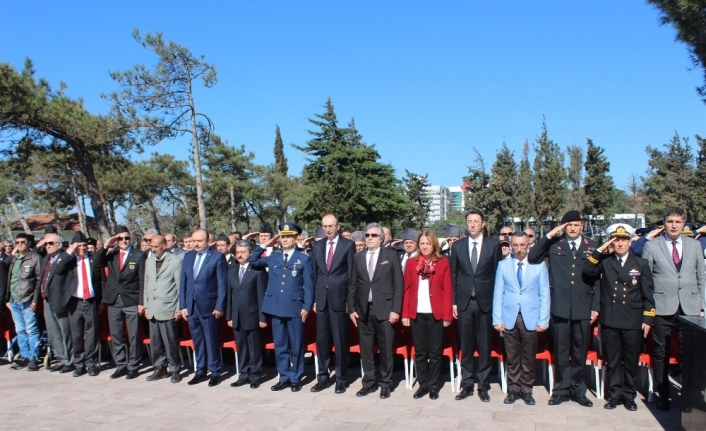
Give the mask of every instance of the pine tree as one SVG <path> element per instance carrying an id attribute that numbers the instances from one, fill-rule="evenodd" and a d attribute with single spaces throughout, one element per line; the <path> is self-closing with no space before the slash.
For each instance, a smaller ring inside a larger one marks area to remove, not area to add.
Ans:
<path id="1" fill-rule="evenodd" d="M 491 180 L 489 188 L 488 205 L 486 216 L 487 224 L 490 230 L 499 231 L 503 226 L 506 219 L 510 219 L 514 230 L 514 222 L 513 218 L 515 214 L 516 206 L 515 194 L 517 190 L 517 164 L 514 159 L 514 153 L 508 149 L 506 143 L 503 143 L 501 149 L 496 156 L 496 160 L 491 170 Z"/>
<path id="2" fill-rule="evenodd" d="M 525 228 L 529 227 L 530 219 L 536 215 L 534 200 L 534 191 L 533 189 L 534 177 L 529 160 L 529 142 L 525 141 L 523 146 L 522 159 L 519 165 L 515 204 L 516 206 L 516 214 L 524 223 Z"/>
<path id="3" fill-rule="evenodd" d="M 542 236 L 544 232 L 544 224 L 547 219 L 558 219 L 563 208 L 566 196 L 566 171 L 564 167 L 564 155 L 559 146 L 549 138 L 545 120 L 542 122 L 542 134 L 536 138 L 535 157 L 533 168 L 534 172 L 534 180 L 535 204 L 539 220 L 539 228 Z"/>
<path id="4" fill-rule="evenodd" d="M 693 191 L 698 192 L 706 190 L 706 139 L 702 138 L 696 134 L 695 139 L 698 145 L 698 150 L 696 158 L 696 166 L 693 181 Z M 706 201 L 696 195 L 693 200 L 693 207 L 689 215 L 692 221 L 696 222 L 697 221 L 702 223 L 706 221 Z"/>
<path id="5" fill-rule="evenodd" d="M 489 188 L 491 180 L 491 176 L 486 169 L 484 159 L 477 149 L 473 146 L 472 151 L 475 153 L 474 164 L 468 167 L 470 175 L 463 177 L 463 182 L 470 185 L 464 192 L 465 194 L 466 210 L 476 209 L 486 213 L 489 208 Z"/>
<path id="6" fill-rule="evenodd" d="M 575 144 L 567 148 L 567 152 L 569 157 L 569 166 L 567 170 L 568 183 L 570 187 L 569 192 L 568 209 L 577 209 L 583 212 L 585 207 L 584 200 L 584 194 L 583 183 L 584 179 L 583 172 L 584 168 L 583 163 L 583 149 Z"/>
<path id="7" fill-rule="evenodd" d="M 602 216 L 606 224 L 608 212 L 613 205 L 614 197 L 614 185 L 612 177 L 608 174 L 610 170 L 610 164 L 604 154 L 604 148 L 595 145 L 591 139 L 587 139 L 587 146 L 585 166 L 586 175 L 584 186 L 585 207 L 584 214 L 593 216 L 588 220 L 593 233 L 593 222 L 598 216 Z"/>
<path id="8" fill-rule="evenodd" d="M 429 216 L 431 203 L 431 199 L 427 190 L 430 185 L 428 181 L 428 174 L 422 176 L 417 174 L 412 173 L 405 169 L 406 176 L 403 180 L 403 186 L 405 194 L 410 206 L 410 211 L 406 213 L 402 220 L 402 226 L 417 229 L 423 229 Z"/>

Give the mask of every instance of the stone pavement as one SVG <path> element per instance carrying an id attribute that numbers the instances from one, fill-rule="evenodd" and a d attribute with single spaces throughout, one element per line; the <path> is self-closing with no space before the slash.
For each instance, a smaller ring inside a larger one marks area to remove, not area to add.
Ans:
<path id="1" fill-rule="evenodd" d="M 405 389 L 403 381 L 394 391 L 390 399 L 380 400 L 377 393 L 358 399 L 354 393 L 361 387 L 359 371 L 355 367 L 351 370 L 355 377 L 346 394 L 335 395 L 332 388 L 318 394 L 310 393 L 314 366 L 308 365 L 306 371 L 307 379 L 301 392 L 271 392 L 269 388 L 275 381 L 275 369 L 267 368 L 262 386 L 254 391 L 248 387 L 229 388 L 234 377 L 231 369 L 228 380 L 211 389 L 204 383 L 193 387 L 186 384 L 190 372 L 180 384 L 172 384 L 167 380 L 147 383 L 144 379 L 151 371 L 150 367 L 143 367 L 141 376 L 134 380 L 110 380 L 111 369 L 104 370 L 99 376 L 74 378 L 69 374 L 50 373 L 42 369 L 38 372 L 14 371 L 7 366 L 0 367 L 0 427 L 3 431 L 38 430 L 198 430 L 315 430 L 338 431 L 379 430 L 429 430 L 608 431 L 680 430 L 679 400 L 674 401 L 670 412 L 660 412 L 639 396 L 637 412 L 628 412 L 621 405 L 614 411 L 603 410 L 603 402 L 589 395 L 595 404 L 593 408 L 583 408 L 573 402 L 551 407 L 547 405 L 548 395 L 545 387 L 535 386 L 536 406 L 527 406 L 522 402 L 506 406 L 498 384 L 493 384 L 490 403 L 482 403 L 477 396 L 456 402 L 447 382 L 438 400 L 412 399 L 413 391 Z M 399 369 L 396 373 L 397 381 L 404 379 Z"/>

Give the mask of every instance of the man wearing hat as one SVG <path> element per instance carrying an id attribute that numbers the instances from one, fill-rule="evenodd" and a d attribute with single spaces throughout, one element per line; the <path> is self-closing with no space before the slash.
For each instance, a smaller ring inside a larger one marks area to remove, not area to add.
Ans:
<path id="1" fill-rule="evenodd" d="M 231 243 L 229 237 L 223 233 L 222 233 L 217 236 L 216 241 L 216 250 L 224 255 L 229 268 L 236 264 L 237 262 L 231 253 Z"/>
<path id="2" fill-rule="evenodd" d="M 138 303 L 141 306 L 142 299 L 146 253 L 132 247 L 130 232 L 125 226 L 117 226 L 114 236 L 106 243 L 106 248 L 111 248 L 117 243 L 118 247 L 106 254 L 106 264 L 108 268 L 102 300 L 108 307 L 108 319 L 113 355 L 116 365 L 116 370 L 110 377 L 114 379 L 126 376 L 127 380 L 137 378 L 140 358 L 139 327 Z M 127 325 L 129 350 L 124 341 L 124 329 Z"/>
<path id="3" fill-rule="evenodd" d="M 405 228 L 402 233 L 399 241 L 402 241 L 403 247 L 403 251 L 399 252 L 400 256 L 402 272 L 404 274 L 406 263 L 408 259 L 417 255 L 417 241 L 420 235 L 419 230 L 410 228 Z"/>
<path id="4" fill-rule="evenodd" d="M 452 246 L 454 242 L 460 239 L 461 235 L 461 226 L 454 224 L 447 224 L 444 228 L 444 234 L 445 240 L 440 246 L 443 250 L 441 255 L 450 259 L 452 251 Z M 446 243 L 447 248 L 443 249 L 443 248 Z"/>
<path id="5" fill-rule="evenodd" d="M 293 393 L 302 389 L 300 380 L 304 370 L 304 324 L 312 307 L 314 299 L 314 275 L 311 262 L 308 256 L 296 250 L 296 238 L 301 232 L 301 228 L 296 223 L 284 222 L 279 225 L 280 234 L 257 247 L 248 261 L 255 268 L 269 268 L 268 284 L 261 312 L 271 315 L 277 369 L 279 373 L 279 380 L 270 390 L 277 391 L 290 387 Z M 283 249 L 268 256 L 262 256 L 265 248 L 274 246 L 279 239 Z"/>
<path id="6" fill-rule="evenodd" d="M 599 316 L 599 284 L 597 278 L 583 275 L 584 262 L 598 246 L 594 241 L 582 236 L 583 223 L 580 211 L 570 210 L 562 217 L 561 224 L 553 229 L 544 237 L 538 240 L 528 253 L 529 264 L 541 263 L 545 258 L 549 259 L 551 293 L 551 332 L 554 344 L 554 355 L 556 363 L 555 382 L 549 405 L 558 405 L 571 399 L 582 406 L 592 407 L 593 403 L 586 397 L 587 388 L 583 378 L 583 371 L 591 338 L 590 326 Z M 563 229 L 565 234 L 558 235 Z"/>
<path id="7" fill-rule="evenodd" d="M 615 409 L 617 405 L 623 404 L 628 411 L 637 411 L 637 405 L 634 400 L 636 393 L 639 357 L 641 352 L 643 339 L 647 336 L 655 315 L 652 274 L 647 261 L 630 253 L 629 249 L 634 231 L 632 227 L 621 222 L 607 227 L 606 232 L 610 239 L 591 254 L 585 262 L 584 273 L 590 277 L 600 277 L 600 308 L 601 340 L 604 354 L 607 358 L 607 376 L 608 388 L 605 394 L 608 398 L 604 409 Z M 611 246 L 614 252 L 607 252 Z"/>

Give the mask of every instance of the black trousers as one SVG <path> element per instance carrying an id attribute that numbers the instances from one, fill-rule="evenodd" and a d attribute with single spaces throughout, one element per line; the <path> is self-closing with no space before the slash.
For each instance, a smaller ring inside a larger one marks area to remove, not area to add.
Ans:
<path id="1" fill-rule="evenodd" d="M 98 306 L 95 299 L 83 300 L 72 296 L 68 305 L 69 321 L 72 340 L 73 356 L 73 365 L 78 368 L 85 367 L 94 367 L 98 365 L 97 351 L 99 334 L 99 319 Z"/>
<path id="2" fill-rule="evenodd" d="M 636 395 L 636 385 L 639 366 L 639 358 L 641 351 L 643 333 L 641 329 L 619 329 L 601 325 L 601 339 L 604 353 L 607 357 L 607 374 L 608 388 L 605 395 L 610 398 L 633 400 Z"/>
<path id="3" fill-rule="evenodd" d="M 120 295 L 118 295 L 116 302 L 108 307 L 108 320 L 114 360 L 118 369 L 127 367 L 128 370 L 137 369 L 140 361 L 140 343 L 138 338 L 139 330 L 139 323 L 138 306 L 125 306 L 122 301 Z M 127 325 L 128 339 L 128 345 L 126 347 L 124 329 Z"/>
<path id="4" fill-rule="evenodd" d="M 491 367 L 492 330 L 492 312 L 485 313 L 481 310 L 476 300 L 472 298 L 466 310 L 459 312 L 459 332 L 461 343 L 462 361 L 461 359 L 462 377 L 461 388 L 466 389 L 472 389 L 477 381 L 479 390 L 490 390 L 490 385 L 488 379 Z M 474 354 L 477 349 L 479 356 L 476 364 L 474 360 Z"/>
<path id="5" fill-rule="evenodd" d="M 571 395 L 579 397 L 586 395 L 587 387 L 583 378 L 583 371 L 586 360 L 590 338 L 590 319 L 574 320 L 562 318 L 551 314 L 551 329 L 554 346 L 555 365 L 555 380 L 553 394 L 558 395 Z"/>
<path id="6" fill-rule="evenodd" d="M 324 382 L 328 381 L 330 370 L 331 346 L 335 346 L 335 366 L 336 382 L 345 384 L 347 380 L 348 356 L 349 351 L 348 336 L 348 325 L 350 320 L 348 315 L 345 310 L 337 312 L 332 310 L 330 306 L 327 305 L 324 310 L 317 310 L 317 340 L 316 338 L 319 367 L 319 372 L 317 376 L 317 381 Z"/>
<path id="7" fill-rule="evenodd" d="M 362 383 L 364 387 L 370 387 L 374 385 L 376 381 L 375 373 L 374 350 L 374 346 L 376 339 L 380 350 L 380 378 L 379 383 L 382 388 L 390 388 L 392 384 L 393 362 L 394 329 L 389 320 L 378 320 L 375 316 L 373 303 L 369 303 L 369 308 L 366 319 L 358 319 L 357 321 L 363 371 Z"/>
<path id="8" fill-rule="evenodd" d="M 536 330 L 528 330 L 525 325 L 522 315 L 518 313 L 515 324 L 513 328 L 504 332 L 504 341 L 506 354 L 508 393 L 515 393 L 532 394 L 535 378 L 535 368 L 538 339 L 538 334 Z"/>
<path id="9" fill-rule="evenodd" d="M 680 353 L 681 353 L 682 331 L 682 325 L 677 316 L 684 314 L 680 306 L 676 314 L 667 316 L 655 316 L 654 323 L 652 330 L 654 344 L 653 345 L 652 355 L 654 382 L 657 392 L 663 398 L 668 399 L 669 395 L 670 385 L 668 376 L 669 370 L 669 358 L 671 354 L 671 344 L 672 330 L 676 328 L 676 333 L 678 341 Z"/>
<path id="10" fill-rule="evenodd" d="M 412 319 L 410 325 L 413 342 L 415 349 L 415 363 L 417 378 L 421 388 L 430 389 L 438 389 L 439 385 L 439 378 L 441 369 L 442 347 L 444 331 L 443 321 L 434 319 L 433 314 L 429 313 L 418 313 L 416 319 Z"/>
<path id="11" fill-rule="evenodd" d="M 180 367 L 179 346 L 177 331 L 177 322 L 173 319 L 162 321 L 153 318 L 149 320 L 150 338 L 150 343 L 152 358 L 152 362 L 155 367 L 168 367 L 170 372 L 174 372 L 179 371 Z"/>
<path id="12" fill-rule="evenodd" d="M 263 362 L 262 347 L 262 333 L 259 327 L 252 330 L 244 330 L 239 323 L 234 321 L 234 337 L 237 348 L 237 357 L 240 370 L 240 379 L 249 381 L 252 383 L 258 382 L 261 377 L 261 371 Z"/>

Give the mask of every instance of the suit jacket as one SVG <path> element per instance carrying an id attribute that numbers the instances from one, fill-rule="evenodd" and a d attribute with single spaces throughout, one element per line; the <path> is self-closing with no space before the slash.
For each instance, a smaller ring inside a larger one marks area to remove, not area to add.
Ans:
<path id="1" fill-rule="evenodd" d="M 450 264 L 447 258 L 443 257 L 434 263 L 434 268 L 435 272 L 429 277 L 429 296 L 433 315 L 436 320 L 453 321 L 453 301 L 452 282 Z M 420 277 L 416 269 L 420 258 L 415 256 L 407 260 L 404 276 L 404 287 L 403 302 L 401 318 L 417 319 L 418 294 Z"/>
<path id="2" fill-rule="evenodd" d="M 225 312 L 227 293 L 227 263 L 224 255 L 218 251 L 207 248 L 203 253 L 201 266 L 197 276 L 194 276 L 194 265 L 198 253 L 194 250 L 187 252 L 184 256 L 180 278 L 179 293 L 179 309 L 187 309 L 188 315 L 194 315 L 194 305 L 202 318 L 209 317 L 214 311 Z"/>
<path id="3" fill-rule="evenodd" d="M 667 245 L 664 234 L 647 242 L 644 248 L 642 257 L 648 262 L 654 279 L 654 296 L 656 315 L 664 316 L 676 314 L 680 304 L 685 315 L 697 315 L 706 307 L 704 293 L 706 278 L 703 252 L 698 241 L 682 235 L 682 250 L 681 271 L 678 271 L 672 259 L 671 247 Z"/>
<path id="4" fill-rule="evenodd" d="M 497 237 L 484 237 L 477 263 L 476 273 L 472 271 L 470 259 L 471 258 L 469 246 L 471 242 L 470 237 L 464 237 L 453 244 L 450 262 L 452 274 L 454 299 L 453 304 L 457 306 L 459 311 L 465 311 L 471 300 L 473 286 L 475 289 L 477 301 L 483 313 L 492 312 L 493 289 L 494 289 L 497 265 L 502 258 L 502 251 Z"/>
<path id="5" fill-rule="evenodd" d="M 590 275 L 595 276 L 601 275 L 601 304 L 599 320 L 601 324 L 614 328 L 632 330 L 641 329 L 643 323 L 651 325 L 655 315 L 655 308 L 653 296 L 653 279 L 648 262 L 644 259 L 629 253 L 622 267 L 613 253 L 606 255 L 595 250 L 586 262 L 584 271 Z"/>
<path id="6" fill-rule="evenodd" d="M 226 259 L 226 260 L 228 268 L 229 269 L 234 266 L 237 266 L 237 261 L 234 255 L 231 254 L 230 253 Z"/>
<path id="7" fill-rule="evenodd" d="M 368 312 L 368 294 L 372 289 L 372 300 L 376 314 L 375 318 L 379 320 L 388 320 L 391 311 L 401 315 L 404 286 L 399 257 L 395 250 L 387 247 L 379 247 L 376 266 L 372 279 L 370 279 L 367 268 L 367 251 L 356 253 L 354 257 L 354 268 L 349 281 L 348 298 L 348 313 L 357 312 L 361 319 L 367 320 Z"/>
<path id="8" fill-rule="evenodd" d="M 548 271 L 545 262 L 523 265 L 523 282 L 520 286 L 517 275 L 517 259 L 509 258 L 501 261 L 498 265 L 494 291 L 493 308 L 493 325 L 503 324 L 507 330 L 514 328 L 518 313 L 522 313 L 522 317 L 526 327 L 530 331 L 535 330 L 537 326 L 549 327 L 550 304 L 549 281 Z"/>
<path id="9" fill-rule="evenodd" d="M 131 247 L 121 272 L 119 264 L 120 254 L 120 248 L 116 248 L 106 254 L 105 259 L 107 268 L 108 268 L 103 296 L 103 302 L 110 305 L 114 304 L 120 294 L 123 304 L 127 306 L 143 305 L 141 303 L 143 296 L 145 262 L 147 254 L 134 247 Z"/>
<path id="10" fill-rule="evenodd" d="M 54 263 L 48 273 L 46 285 L 46 300 L 49 302 L 51 310 L 54 314 L 66 312 L 68 303 L 72 295 L 72 289 L 66 284 L 66 279 L 69 272 L 69 261 L 74 257 L 61 250 L 58 254 Z M 45 270 L 50 260 L 51 256 L 47 255 L 41 259 L 40 272 L 40 277 L 38 285 L 41 294 L 41 288 Z"/>
<path id="11" fill-rule="evenodd" d="M 582 236 L 576 255 L 574 256 L 565 235 L 549 239 L 545 236 L 539 239 L 528 251 L 528 261 L 532 264 L 543 262 L 545 258 L 549 259 L 550 288 L 551 300 L 551 313 L 565 319 L 583 320 L 591 318 L 591 311 L 600 311 L 600 284 L 598 278 L 587 275 L 583 271 L 587 258 L 598 247 L 594 241 Z"/>
<path id="12" fill-rule="evenodd" d="M 312 262 L 315 280 L 315 299 L 317 310 L 325 310 L 328 304 L 334 312 L 341 312 L 346 310 L 346 303 L 348 295 L 348 285 L 353 269 L 353 257 L 355 253 L 355 243 L 338 235 L 330 269 L 326 268 L 326 247 L 329 240 L 325 239 L 314 243 L 310 257 Z"/>
<path id="13" fill-rule="evenodd" d="M 275 251 L 266 257 L 261 257 L 263 251 L 262 247 L 257 247 L 250 257 L 249 262 L 253 267 L 261 269 L 268 268 L 269 272 L 268 283 L 262 307 L 262 312 L 279 317 L 292 318 L 299 317 L 302 310 L 310 311 L 313 305 L 314 297 L 314 275 L 310 257 L 296 250 L 292 251 L 286 266 L 283 260 L 283 252 Z"/>
<path id="14" fill-rule="evenodd" d="M 165 321 L 173 319 L 175 312 L 179 310 L 179 289 L 182 266 L 182 259 L 178 256 L 171 253 L 165 252 L 162 265 L 158 274 L 156 268 L 156 258 L 153 254 L 146 259 L 145 268 L 144 290 L 143 294 L 142 303 L 147 310 L 146 318 L 150 319 L 154 318 L 160 321 Z"/>
<path id="15" fill-rule="evenodd" d="M 100 303 L 102 299 L 103 288 L 102 283 L 102 277 L 106 262 L 107 249 L 101 248 L 89 256 L 89 263 L 91 270 L 91 281 L 94 292 L 94 298 L 96 303 Z M 68 296 L 72 296 L 78 285 L 78 277 L 79 279 L 77 257 L 73 254 L 68 254 L 69 258 L 63 261 L 66 266 L 67 273 L 65 281 L 65 287 Z"/>
<path id="16" fill-rule="evenodd" d="M 242 330 L 254 330 L 259 328 L 259 322 L 267 322 L 266 317 L 262 310 L 263 302 L 268 280 L 268 272 L 262 269 L 254 269 L 250 264 L 246 269 L 241 283 L 239 279 L 240 264 L 237 264 L 229 268 L 228 275 L 228 286 L 227 299 L 226 320 L 233 321 L 233 327 Z"/>

